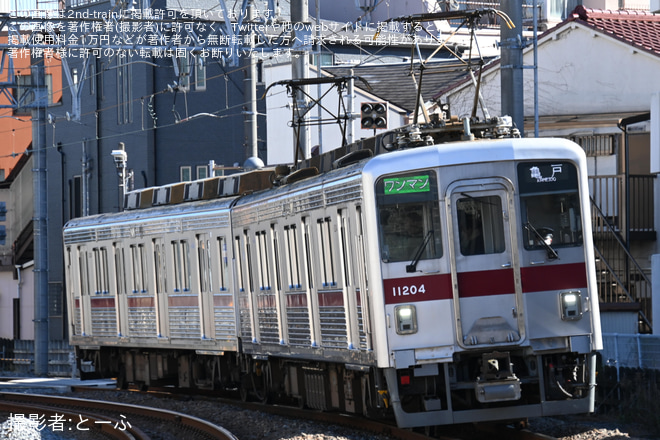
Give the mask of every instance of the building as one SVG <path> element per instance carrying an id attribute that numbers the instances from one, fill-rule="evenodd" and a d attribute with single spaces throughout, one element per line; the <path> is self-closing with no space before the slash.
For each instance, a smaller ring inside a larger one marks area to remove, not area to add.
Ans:
<path id="1" fill-rule="evenodd" d="M 537 129 L 541 137 L 557 136 L 571 139 L 583 146 L 589 156 L 591 188 L 595 208 L 593 221 L 597 251 L 603 253 L 599 268 L 602 308 L 606 313 L 610 307 L 620 311 L 622 302 L 634 307 L 632 316 L 639 315 L 641 331 L 650 331 L 652 319 L 651 290 L 651 270 L 652 256 L 659 253 L 657 234 L 660 218 L 657 213 L 659 188 L 656 176 L 660 169 L 660 132 L 660 78 L 656 73 L 660 67 L 660 15 L 638 11 L 604 11 L 578 7 L 565 21 L 540 36 L 538 42 L 538 81 L 534 80 L 533 69 L 526 70 L 524 80 L 525 112 L 525 132 L 530 136 Z M 488 106 L 497 112 L 500 107 L 500 64 L 496 60 L 483 72 L 481 93 Z M 458 113 L 466 111 L 465 98 L 475 92 L 471 84 L 463 82 L 438 91 L 435 100 L 451 106 Z M 533 66 L 533 47 L 524 50 L 524 65 Z M 534 100 L 536 86 L 539 101 Z"/>

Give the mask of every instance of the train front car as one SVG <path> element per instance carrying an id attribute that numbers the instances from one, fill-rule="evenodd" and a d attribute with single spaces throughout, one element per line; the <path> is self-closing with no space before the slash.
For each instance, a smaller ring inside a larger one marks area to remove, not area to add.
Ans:
<path id="1" fill-rule="evenodd" d="M 375 157 L 364 167 L 365 203 L 373 202 L 374 209 L 366 211 L 367 236 L 370 272 L 382 275 L 382 285 L 371 285 L 376 347 L 388 347 L 375 353 L 388 385 L 389 401 L 400 427 L 426 426 L 494 420 L 517 420 L 529 417 L 593 411 L 596 351 L 602 347 L 595 280 L 585 156 L 579 146 L 560 139 L 508 139 L 447 144 L 401 151 Z"/>

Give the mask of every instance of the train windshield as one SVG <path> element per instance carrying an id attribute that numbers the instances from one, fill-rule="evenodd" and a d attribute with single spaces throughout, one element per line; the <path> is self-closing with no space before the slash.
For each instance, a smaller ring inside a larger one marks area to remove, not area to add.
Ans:
<path id="1" fill-rule="evenodd" d="M 558 161 L 556 162 L 546 162 L 522 163 L 518 164 L 518 172 L 523 230 L 524 246 L 527 250 L 538 249 L 545 249 L 570 246 L 577 246 L 582 244 L 582 233 L 578 187 L 577 171 L 572 163 Z"/>
<path id="2" fill-rule="evenodd" d="M 442 249 L 437 181 L 435 172 L 428 170 L 412 173 L 386 176 L 378 180 L 376 187 L 379 221 L 379 232 L 381 257 L 384 262 L 409 262 L 413 261 L 438 258 L 442 257 Z"/>

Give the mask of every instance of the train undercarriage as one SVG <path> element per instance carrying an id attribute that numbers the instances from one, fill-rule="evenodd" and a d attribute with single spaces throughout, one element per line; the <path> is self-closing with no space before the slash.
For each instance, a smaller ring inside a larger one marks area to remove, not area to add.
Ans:
<path id="1" fill-rule="evenodd" d="M 401 428 L 465 423 L 488 420 L 522 420 L 528 417 L 592 411 L 594 383 L 590 383 L 595 361 L 594 356 L 569 353 L 527 356 L 522 352 L 455 353 L 453 363 L 436 363 L 401 369 L 381 369 L 330 362 L 296 360 L 240 354 L 229 352 L 219 355 L 198 354 L 189 350 L 163 350 L 158 351 L 104 347 L 100 349 L 79 349 L 78 358 L 82 378 L 103 377 L 116 377 L 118 387 L 136 386 L 145 388 L 166 386 L 193 389 L 236 392 L 241 399 L 283 403 L 325 411 L 336 411 L 378 419 L 391 419 L 393 414 Z"/>

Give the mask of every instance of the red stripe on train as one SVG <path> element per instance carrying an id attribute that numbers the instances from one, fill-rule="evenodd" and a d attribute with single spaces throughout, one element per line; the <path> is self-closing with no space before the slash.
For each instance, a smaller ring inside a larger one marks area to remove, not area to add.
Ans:
<path id="1" fill-rule="evenodd" d="M 318 299 L 320 307 L 342 307 L 344 304 L 343 291 L 327 291 L 325 292 L 318 292 Z"/>
<path id="2" fill-rule="evenodd" d="M 127 304 L 129 308 L 154 308 L 154 297 L 127 297 Z"/>
<path id="3" fill-rule="evenodd" d="M 537 292 L 541 291 L 583 288 L 587 288 L 587 272 L 585 263 L 572 263 L 574 264 L 550 265 L 527 267 L 521 268 L 521 275 L 523 292 Z"/>
<path id="4" fill-rule="evenodd" d="M 433 275 L 387 279 L 383 280 L 383 285 L 386 304 L 393 304 L 448 299 L 453 298 L 450 274 L 437 274 Z M 583 262 L 559 265 L 526 267 L 521 268 L 521 280 L 523 293 L 582 288 L 587 288 L 587 277 L 586 266 Z M 460 296 L 464 298 L 506 294 L 514 293 L 513 269 L 496 270 L 467 272 L 458 273 L 458 278 L 460 289 Z"/>
<path id="5" fill-rule="evenodd" d="M 199 303 L 197 296 L 179 296 L 176 295 L 172 296 L 168 296 L 168 306 L 173 307 L 197 307 Z"/>
<path id="6" fill-rule="evenodd" d="M 115 307 L 115 298 L 113 297 L 101 297 L 97 298 L 93 297 L 90 300 L 90 304 L 92 308 L 110 308 Z"/>

